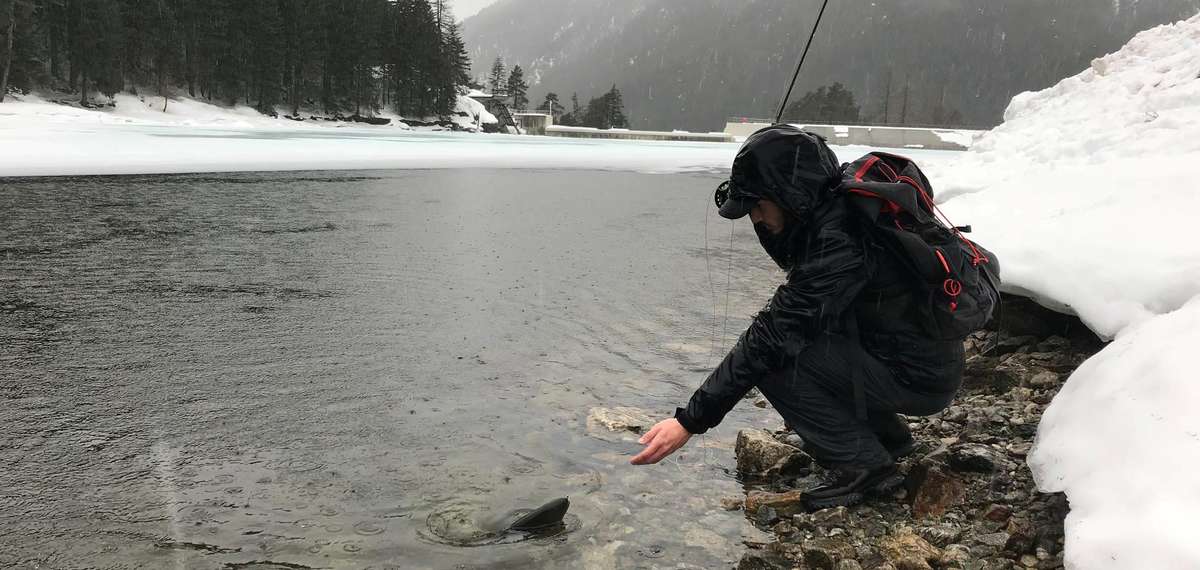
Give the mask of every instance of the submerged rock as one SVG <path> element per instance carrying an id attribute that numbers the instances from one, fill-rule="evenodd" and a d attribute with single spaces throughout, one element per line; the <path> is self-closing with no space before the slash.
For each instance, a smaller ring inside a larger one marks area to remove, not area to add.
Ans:
<path id="1" fill-rule="evenodd" d="M 630 407 L 617 407 L 611 408 L 595 407 L 590 410 L 586 422 L 589 435 L 604 439 L 627 438 L 632 434 L 640 434 L 649 429 L 656 421 L 650 413 L 642 409 Z"/>

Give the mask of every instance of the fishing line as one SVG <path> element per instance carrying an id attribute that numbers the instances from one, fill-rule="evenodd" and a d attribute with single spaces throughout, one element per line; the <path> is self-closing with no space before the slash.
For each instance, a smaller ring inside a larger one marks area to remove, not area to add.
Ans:
<path id="1" fill-rule="evenodd" d="M 713 203 L 711 200 L 706 200 L 706 209 L 704 217 L 704 257 L 707 277 L 710 290 L 713 311 L 711 331 L 711 338 L 708 367 L 712 367 L 717 343 L 717 328 L 718 298 L 715 289 L 715 285 L 712 274 L 709 256 L 709 245 L 708 226 L 709 218 Z"/>
<path id="2" fill-rule="evenodd" d="M 824 0 L 813 27 L 810 36 L 801 56 L 783 100 L 779 108 L 775 121 L 776 124 L 780 123 L 782 116 L 808 52 L 819 26 L 822 17 L 829 0 Z"/>
<path id="3" fill-rule="evenodd" d="M 721 341 L 722 346 L 726 343 L 729 318 L 729 310 L 731 282 L 734 239 L 735 221 L 730 221 L 730 236 L 729 247 L 727 251 L 727 278 L 725 295 L 724 320 L 722 328 Z"/>

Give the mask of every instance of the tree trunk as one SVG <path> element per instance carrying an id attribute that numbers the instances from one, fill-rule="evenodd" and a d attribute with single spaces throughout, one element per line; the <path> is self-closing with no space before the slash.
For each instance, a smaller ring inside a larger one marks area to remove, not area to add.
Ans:
<path id="1" fill-rule="evenodd" d="M 4 101 L 8 86 L 8 81 L 11 65 L 14 41 L 13 38 L 15 32 L 16 0 L 10 0 L 8 17 L 9 23 L 6 38 L 7 47 L 5 53 L 6 54 L 4 67 L 0 81 L 0 104 Z"/>
<path id="2" fill-rule="evenodd" d="M 58 11 L 57 7 L 53 6 L 47 9 L 51 12 L 51 21 L 49 37 L 49 46 L 50 68 L 51 76 L 56 79 L 62 79 L 59 53 L 60 29 L 59 27 L 60 23 L 57 18 Z"/>

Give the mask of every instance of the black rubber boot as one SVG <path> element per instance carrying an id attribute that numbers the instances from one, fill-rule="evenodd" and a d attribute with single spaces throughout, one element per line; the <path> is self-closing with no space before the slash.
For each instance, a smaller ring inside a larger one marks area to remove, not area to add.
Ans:
<path id="1" fill-rule="evenodd" d="M 870 496 L 885 496 L 893 492 L 903 484 L 905 478 L 897 469 L 895 463 L 867 470 L 839 470 L 831 481 L 804 492 L 801 497 L 803 506 L 810 512 L 833 507 L 857 505 Z"/>
<path id="2" fill-rule="evenodd" d="M 898 443 L 884 443 L 885 447 L 893 459 L 894 460 L 899 460 L 910 455 L 916 450 L 917 444 L 915 439 L 910 438 L 906 441 Z"/>

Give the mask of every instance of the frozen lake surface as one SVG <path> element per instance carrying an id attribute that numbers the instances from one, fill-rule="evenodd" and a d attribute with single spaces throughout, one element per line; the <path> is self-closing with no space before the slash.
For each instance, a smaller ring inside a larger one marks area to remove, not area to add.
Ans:
<path id="1" fill-rule="evenodd" d="M 706 270 L 705 215 L 716 176 L 481 169 L 7 179 L 0 200 L 7 217 L 0 227 L 0 390 L 0 423 L 8 428 L 0 454 L 0 566 L 198 568 L 265 560 L 315 567 L 529 567 L 730 566 L 757 533 L 739 513 L 721 510 L 719 498 L 743 493 L 731 471 L 733 438 L 739 425 L 775 426 L 777 418 L 746 404 L 713 434 L 697 438 L 677 459 L 656 467 L 631 467 L 632 439 L 590 437 L 584 421 L 592 406 L 638 405 L 666 417 L 687 398 L 780 279 L 744 222 L 733 230 L 735 272 L 726 274 L 732 227 L 707 210 L 710 254 Z M 538 503 L 569 495 L 579 528 L 556 539 L 470 548 L 442 545 L 426 531 L 427 518 L 446 511 L 497 512 Z M 731 321 L 722 335 L 726 277 L 731 274 Z"/>

